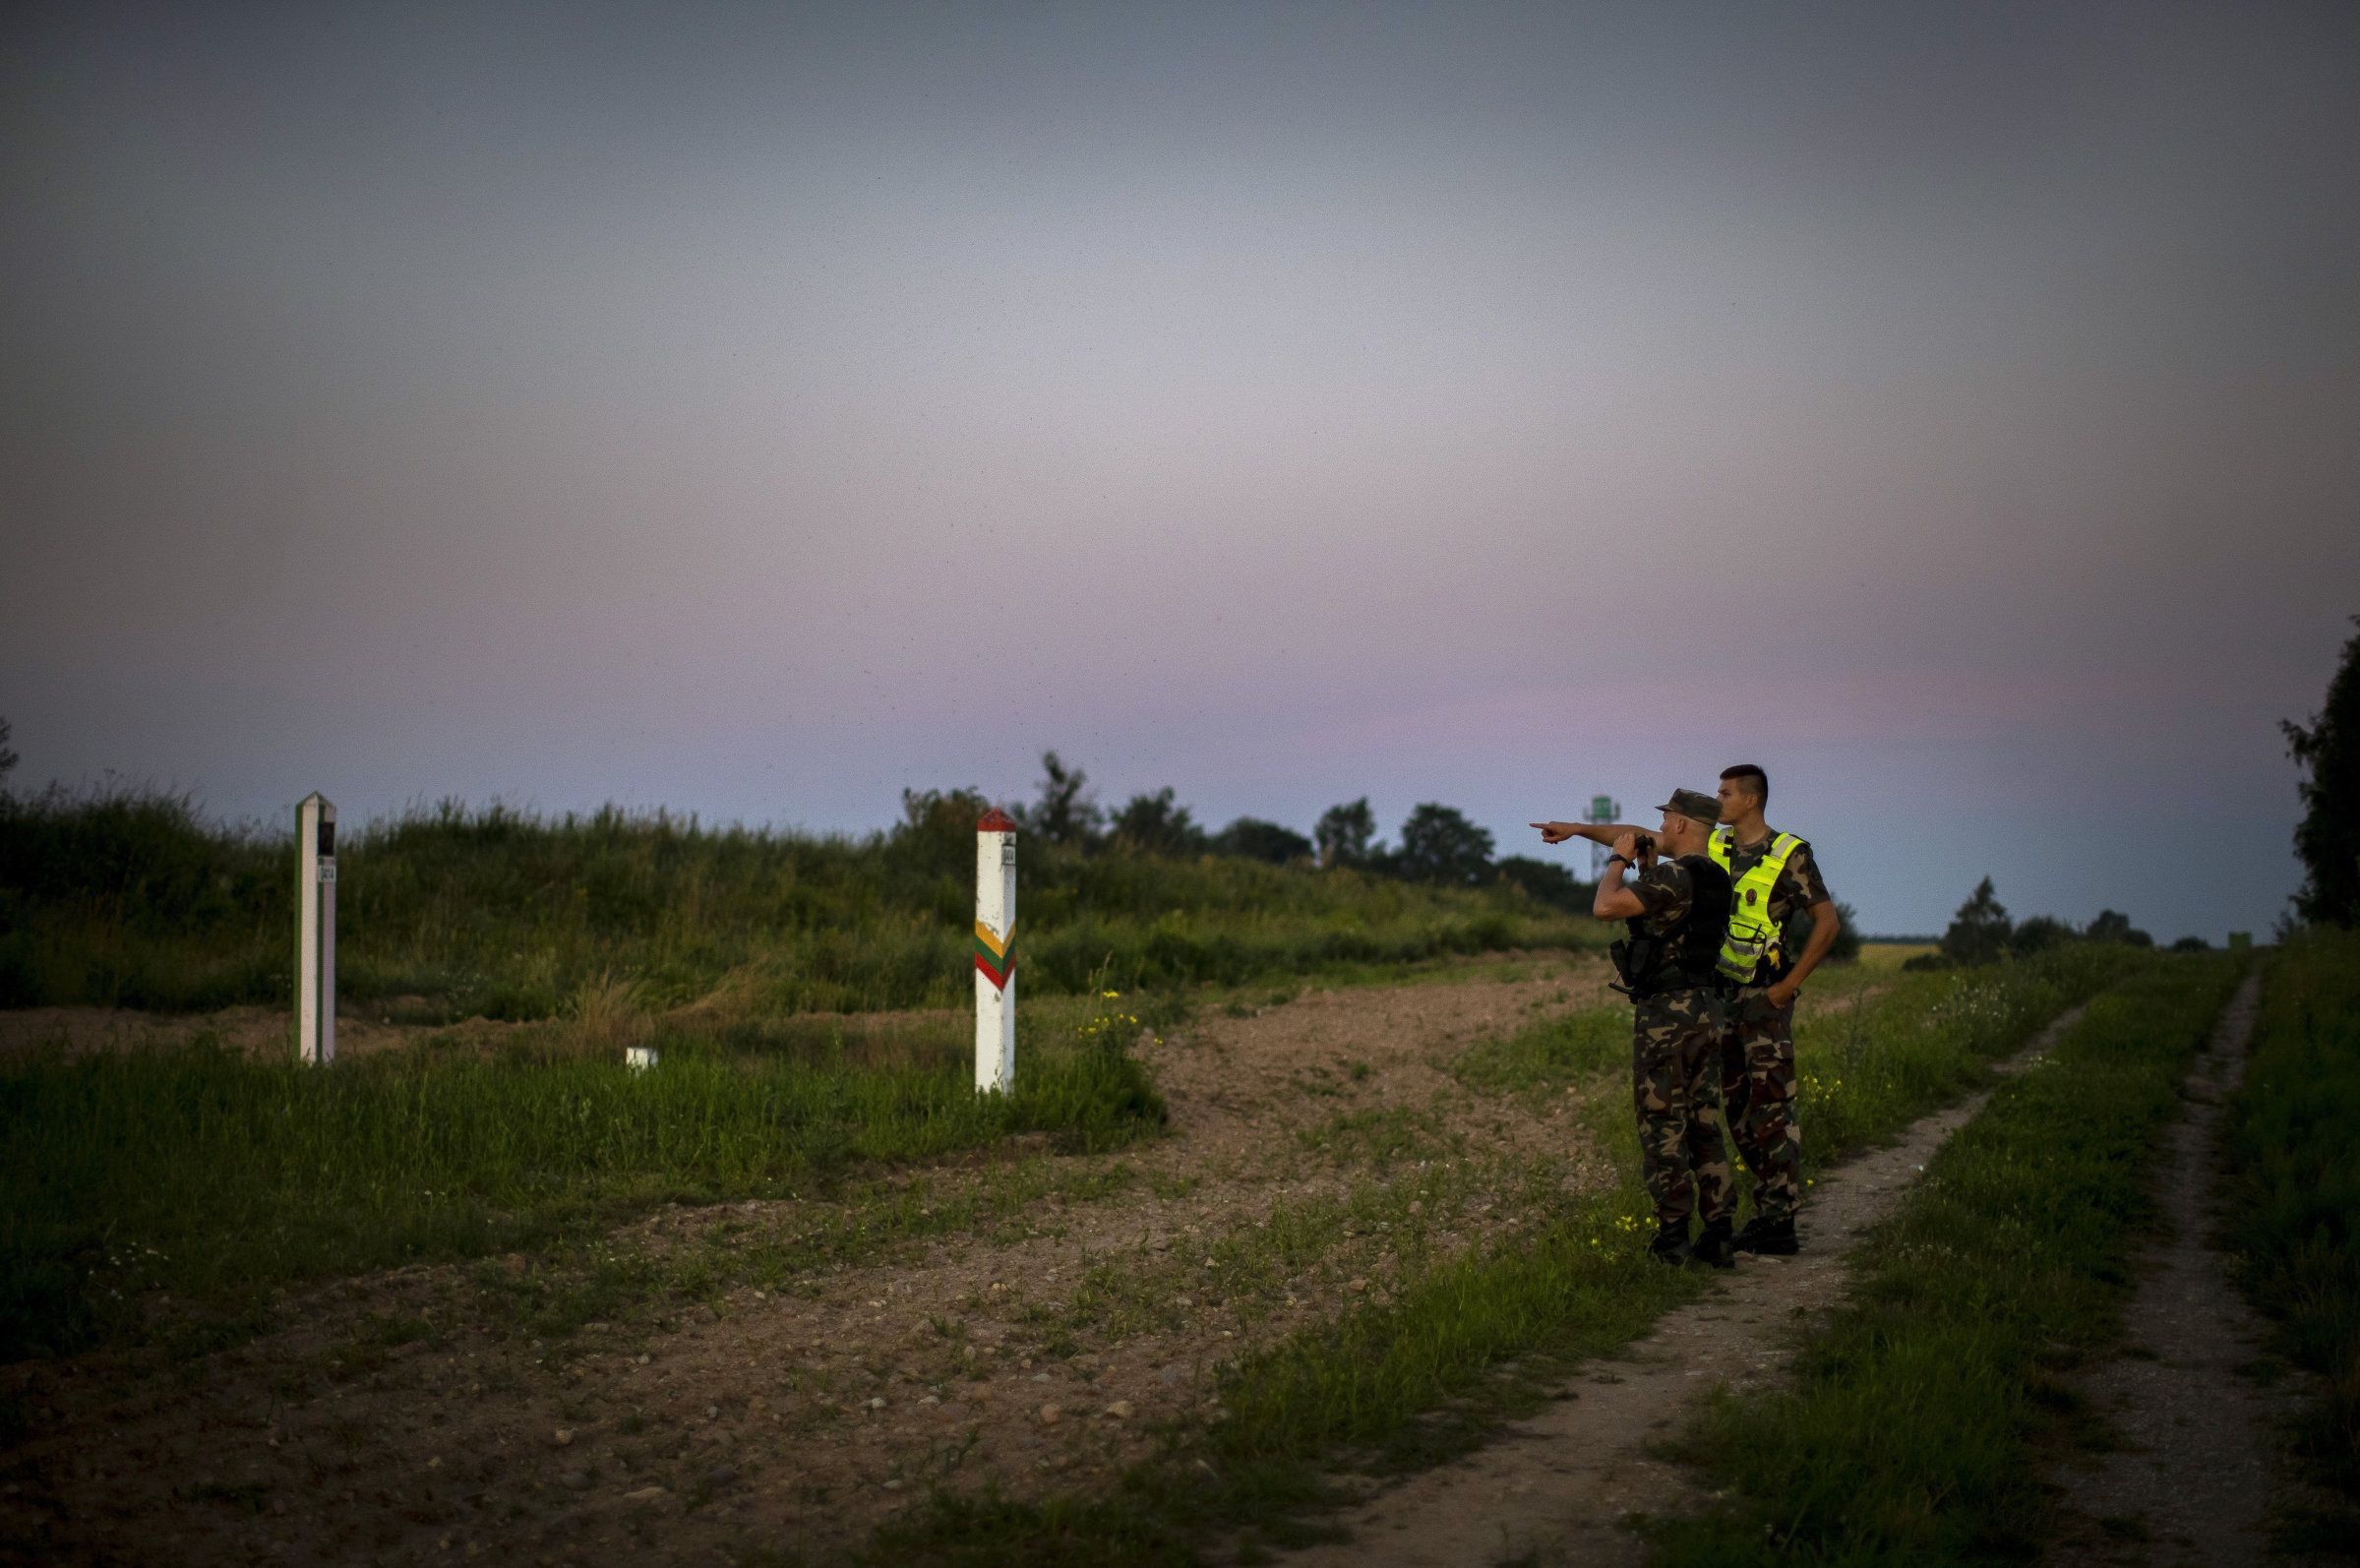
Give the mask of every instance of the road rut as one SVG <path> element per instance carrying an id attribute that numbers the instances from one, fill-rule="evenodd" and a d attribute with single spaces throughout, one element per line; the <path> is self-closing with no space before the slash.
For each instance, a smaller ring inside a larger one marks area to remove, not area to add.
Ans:
<path id="1" fill-rule="evenodd" d="M 1838 1302 L 1849 1279 L 1846 1251 L 1854 1238 L 1889 1215 L 1937 1148 L 1983 1106 L 1987 1090 L 1912 1123 L 1892 1146 L 1865 1154 L 1819 1177 L 1801 1220 L 1805 1250 L 1793 1258 L 1747 1258 L 1707 1297 L 1672 1312 L 1621 1355 L 1580 1367 L 1542 1413 L 1510 1424 L 1496 1439 L 1457 1463 L 1421 1473 L 1362 1501 L 1337 1520 L 1350 1538 L 1316 1545 L 1282 1559 L 1298 1568 L 1449 1568 L 1512 1558 L 1546 1563 L 1636 1564 L 1644 1554 L 1634 1516 L 1684 1513 L 1704 1503 L 1691 1472 L 1653 1453 L 1679 1429 L 1703 1395 L 1721 1384 L 1741 1391 L 1783 1374 L 1797 1345 L 1799 1324 Z M 2034 1063 L 2083 1012 L 2077 1006 L 2060 1015 L 2032 1043 L 1999 1066 L 2004 1075 Z"/>

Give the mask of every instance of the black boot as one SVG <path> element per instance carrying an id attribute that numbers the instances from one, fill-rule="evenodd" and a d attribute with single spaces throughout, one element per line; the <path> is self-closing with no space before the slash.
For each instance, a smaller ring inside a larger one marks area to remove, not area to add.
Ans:
<path id="1" fill-rule="evenodd" d="M 1690 1249 L 1692 1257 L 1717 1269 L 1729 1269 L 1734 1267 L 1734 1243 L 1729 1220 L 1724 1219 L 1705 1224 Z"/>
<path id="2" fill-rule="evenodd" d="M 1751 1252 L 1757 1255 L 1795 1255 L 1800 1249 L 1793 1217 L 1789 1216 L 1772 1220 L 1757 1216 L 1733 1238 L 1734 1250 Z"/>
<path id="3" fill-rule="evenodd" d="M 1662 1226 L 1650 1245 L 1650 1255 L 1660 1261 L 1676 1266 L 1685 1264 L 1692 1254 L 1686 1236 L 1686 1224 L 1682 1223 Z"/>

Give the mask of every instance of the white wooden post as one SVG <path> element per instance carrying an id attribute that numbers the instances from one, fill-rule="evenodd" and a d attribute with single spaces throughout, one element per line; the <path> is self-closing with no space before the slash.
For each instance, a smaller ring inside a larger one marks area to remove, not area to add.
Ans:
<path id="1" fill-rule="evenodd" d="M 977 884 L 977 917 L 975 931 L 976 1004 L 976 1086 L 979 1091 L 1005 1091 L 1011 1088 L 1015 1056 L 1015 954 L 1013 942 L 1016 914 L 1016 823 L 998 809 L 990 809 L 978 822 Z"/>
<path id="2" fill-rule="evenodd" d="M 335 808 L 316 791 L 298 804 L 296 833 L 297 916 L 297 959 L 295 985 L 295 1055 L 300 1062 L 317 1066 L 333 1062 L 334 1055 L 335 874 L 334 842 Z"/>

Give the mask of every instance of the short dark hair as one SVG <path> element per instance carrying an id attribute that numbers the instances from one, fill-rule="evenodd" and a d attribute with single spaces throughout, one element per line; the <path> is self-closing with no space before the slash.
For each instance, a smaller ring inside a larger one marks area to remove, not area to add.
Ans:
<path id="1" fill-rule="evenodd" d="M 1769 795 L 1769 788 L 1766 771 L 1758 765 L 1747 763 L 1734 765 L 1724 770 L 1720 775 L 1721 780 L 1737 780 L 1757 796 L 1766 807 Z"/>

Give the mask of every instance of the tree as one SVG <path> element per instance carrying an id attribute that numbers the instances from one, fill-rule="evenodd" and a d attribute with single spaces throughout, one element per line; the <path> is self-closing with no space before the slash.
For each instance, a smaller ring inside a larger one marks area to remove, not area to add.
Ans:
<path id="1" fill-rule="evenodd" d="M 0 717 L 0 783 L 4 783 L 7 775 L 18 763 L 19 755 L 10 748 L 11 724 L 5 719 Z"/>
<path id="2" fill-rule="evenodd" d="M 1962 966 L 1995 962 L 2006 952 L 2013 927 L 2004 907 L 1997 901 L 1992 880 L 1987 876 L 1980 881 L 1967 901 L 1960 907 L 1941 941 L 1943 955 Z"/>
<path id="3" fill-rule="evenodd" d="M 1057 753 L 1053 750 L 1043 754 L 1044 776 L 1037 803 L 1028 810 L 1019 810 L 1015 814 L 1022 828 L 1055 844 L 1084 847 L 1095 839 L 1104 814 L 1093 798 L 1085 794 L 1086 773 L 1078 768 L 1066 769 Z"/>
<path id="4" fill-rule="evenodd" d="M 2295 849 L 2307 873 L 2294 901 L 2297 913 L 2304 921 L 2349 927 L 2360 921 L 2360 818 L 2352 805 L 2360 796 L 2360 632 L 2344 643 L 2340 664 L 2330 684 L 2325 707 L 2313 717 L 2309 729 L 2281 720 L 2291 757 L 2310 774 L 2298 789 L 2306 813 L 2295 830 Z"/>
<path id="5" fill-rule="evenodd" d="M 1827 955 L 1827 962 L 1849 963 L 1858 960 L 1862 945 L 1856 911 L 1847 903 L 1839 901 L 1836 905 L 1839 922 L 1839 933 Z M 1816 925 L 1807 909 L 1795 913 L 1788 922 L 1784 933 L 1784 949 L 1790 955 L 1797 955 L 1803 950 Z"/>
<path id="6" fill-rule="evenodd" d="M 1311 840 L 1282 824 L 1242 815 L 1224 828 L 1213 840 L 1213 849 L 1222 854 L 1273 864 L 1284 864 L 1312 857 L 1315 849 Z"/>
<path id="7" fill-rule="evenodd" d="M 990 807 L 983 795 L 974 789 L 919 790 L 902 790 L 903 820 L 892 828 L 887 841 L 888 850 L 898 863 L 926 876 L 945 875 L 960 878 L 972 875 L 976 822 Z"/>
<path id="8" fill-rule="evenodd" d="M 1153 793 L 1136 794 L 1113 816 L 1112 833 L 1120 846 L 1133 852 L 1175 856 L 1198 854 L 1205 846 L 1205 836 L 1186 808 L 1176 804 L 1174 788 L 1167 786 Z"/>
<path id="9" fill-rule="evenodd" d="M 2009 939 L 2009 950 L 2018 957 L 2028 957 L 2077 939 L 2077 935 L 2070 926 L 2054 917 L 2044 915 L 2031 917 L 2017 925 Z"/>
<path id="10" fill-rule="evenodd" d="M 1331 807 L 1319 818 L 1314 829 L 1318 861 L 1322 868 L 1364 865 L 1371 857 L 1376 824 L 1367 796 Z"/>
<path id="11" fill-rule="evenodd" d="M 1401 875 L 1408 879 L 1452 885 L 1471 885 L 1483 879 L 1489 868 L 1493 837 L 1456 810 L 1436 803 L 1424 803 L 1415 808 L 1401 828 L 1401 848 L 1395 860 Z"/>
<path id="12" fill-rule="evenodd" d="M 2103 911 L 2092 921 L 2084 934 L 2087 938 L 2093 941 L 2118 942 L 2144 947 L 2153 946 L 2152 935 L 2134 927 L 2127 915 L 2109 909 Z"/>

